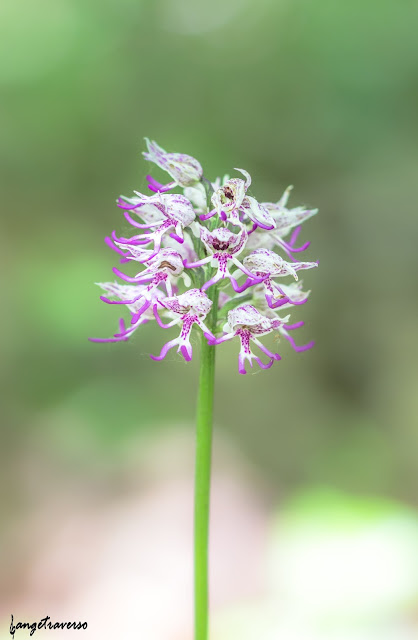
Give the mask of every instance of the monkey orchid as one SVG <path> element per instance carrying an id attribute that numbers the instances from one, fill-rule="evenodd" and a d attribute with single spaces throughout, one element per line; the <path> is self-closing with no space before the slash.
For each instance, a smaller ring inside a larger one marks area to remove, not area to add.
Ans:
<path id="1" fill-rule="evenodd" d="M 236 234 L 223 227 L 210 231 L 204 227 L 201 227 L 200 232 L 201 238 L 209 254 L 206 258 L 193 263 L 184 262 L 185 268 L 194 268 L 202 266 L 209 263 L 215 263 L 218 269 L 215 275 L 202 285 L 203 291 L 225 278 L 229 278 L 234 288 L 238 286 L 235 279 L 231 276 L 228 266 L 231 262 L 247 275 L 257 280 L 256 276 L 248 271 L 238 260 L 236 256 L 243 250 L 247 237 L 245 229 Z"/>
<path id="2" fill-rule="evenodd" d="M 176 338 L 166 343 L 163 347 L 159 356 L 151 356 L 152 359 L 159 361 L 164 359 L 168 351 L 178 345 L 177 351 L 181 353 L 186 361 L 192 360 L 192 346 L 190 342 L 190 335 L 192 328 L 195 324 L 201 328 L 205 337 L 211 340 L 216 340 L 211 332 L 203 322 L 212 307 L 212 302 L 204 292 L 198 289 L 192 289 L 180 295 L 167 298 L 163 301 L 159 301 L 162 306 L 172 313 L 177 314 L 178 317 L 167 324 L 164 324 L 159 316 L 157 304 L 154 304 L 154 312 L 155 318 L 160 327 L 166 329 L 172 327 L 178 323 L 182 324 L 180 335 Z"/>
<path id="3" fill-rule="evenodd" d="M 254 274 L 258 278 L 262 279 L 266 298 L 268 304 L 272 309 L 287 302 L 294 304 L 299 304 L 301 303 L 287 297 L 283 288 L 273 281 L 273 278 L 282 277 L 292 275 L 297 280 L 298 278 L 297 271 L 303 269 L 310 269 L 318 266 L 318 262 L 299 262 L 289 263 L 283 260 L 283 258 L 269 249 L 257 249 L 247 256 L 244 260 L 244 266 Z"/>
<path id="4" fill-rule="evenodd" d="M 139 234 L 130 238 L 118 238 L 112 233 L 113 239 L 122 244 L 149 245 L 152 241 L 154 244 L 154 250 L 152 257 L 160 251 L 163 237 L 168 234 L 180 243 L 184 242 L 183 232 L 184 228 L 190 225 L 195 220 L 195 212 L 192 205 L 189 200 L 180 194 L 157 194 L 149 197 L 136 192 L 139 200 L 129 203 L 119 199 L 118 206 L 124 210 L 124 215 L 127 221 L 134 227 L 140 229 L 150 229 L 157 227 L 154 231 L 147 233 Z M 162 218 L 146 223 L 139 223 L 131 217 L 129 210 L 141 216 L 141 208 L 145 206 L 147 207 L 145 215 L 150 215 L 150 205 L 155 216 L 161 214 Z"/>
<path id="5" fill-rule="evenodd" d="M 262 369 L 269 369 L 282 356 L 271 351 L 260 341 L 260 337 L 271 333 L 288 341 L 295 351 L 305 351 L 313 346 L 313 342 L 298 347 L 291 334 L 304 323 L 289 324 L 290 314 L 307 300 L 310 292 L 303 291 L 301 282 L 281 282 L 286 278 L 298 279 L 298 271 L 317 267 L 319 262 L 297 261 L 293 255 L 308 249 L 309 242 L 296 246 L 302 223 L 318 211 L 301 207 L 287 209 L 290 186 L 277 203 L 260 202 L 247 193 L 251 184 L 250 173 L 238 168 L 243 177 L 211 180 L 204 176 L 202 166 L 194 157 L 178 153 L 169 153 L 146 138 L 147 148 L 144 157 L 168 173 L 172 180 L 164 185 L 148 175 L 149 196 L 136 191 L 133 197 L 121 197 L 116 201 L 128 224 L 135 229 L 131 237 L 118 237 L 115 231 L 104 240 L 131 273 L 124 273 L 114 266 L 113 271 L 123 283 L 109 282 L 99 284 L 106 294 L 100 297 L 106 304 L 125 306 L 129 321 L 126 326 L 123 317 L 119 322 L 119 328 L 112 338 L 92 338 L 92 342 L 129 342 L 140 327 L 150 322 L 169 331 L 179 325 L 180 333 L 163 344 L 159 355 L 150 357 L 160 362 L 174 348 L 187 363 L 193 358 L 192 338 L 195 334 L 200 340 L 200 366 L 197 420 L 195 484 L 195 640 L 208 640 L 208 534 L 212 419 L 215 372 L 215 353 L 219 344 L 235 339 L 239 339 L 238 372 L 244 374 L 256 363 Z M 278 317 L 278 308 L 289 313 L 286 317 Z M 260 356 L 251 351 L 254 346 L 260 350 Z M 289 258 L 289 262 L 281 256 L 281 251 Z"/>
<path id="6" fill-rule="evenodd" d="M 238 368 L 240 374 L 246 374 L 245 365 L 245 361 L 249 361 L 251 368 L 254 359 L 262 369 L 267 369 L 271 367 L 275 360 L 281 360 L 280 354 L 270 352 L 258 339 L 258 336 L 264 335 L 278 329 L 288 318 L 282 320 L 278 318 L 272 319 L 265 317 L 253 305 L 242 305 L 228 312 L 228 322 L 225 326 L 226 334 L 211 343 L 218 344 L 232 339 L 238 337 L 241 343 L 241 347 L 238 360 L 239 364 Z M 259 357 L 252 353 L 250 345 L 250 341 L 257 345 L 270 359 L 268 363 L 264 364 Z"/>
<path id="7" fill-rule="evenodd" d="M 173 153 L 168 153 L 155 142 L 145 138 L 147 145 L 148 151 L 143 153 L 145 159 L 156 164 L 165 171 L 173 178 L 173 182 L 163 185 L 154 180 L 151 176 L 147 176 L 150 190 L 162 192 L 170 190 L 176 186 L 185 187 L 190 187 L 200 182 L 203 176 L 203 170 L 199 162 L 194 158 L 185 154 Z"/>

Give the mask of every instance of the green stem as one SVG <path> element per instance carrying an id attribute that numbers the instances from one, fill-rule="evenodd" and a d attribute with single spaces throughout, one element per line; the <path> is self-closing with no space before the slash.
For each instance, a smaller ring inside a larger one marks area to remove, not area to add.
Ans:
<path id="1" fill-rule="evenodd" d="M 215 361 L 215 346 L 210 346 L 202 333 L 201 346 L 201 357 L 198 400 L 197 406 L 195 480 L 194 529 L 195 603 L 195 640 L 208 640 L 208 567 L 209 516 L 210 494 L 211 460 Z M 213 292 L 211 296 L 213 304 L 208 323 L 209 329 L 213 330 L 216 325 L 217 317 L 218 294 L 217 287 L 213 287 Z"/>

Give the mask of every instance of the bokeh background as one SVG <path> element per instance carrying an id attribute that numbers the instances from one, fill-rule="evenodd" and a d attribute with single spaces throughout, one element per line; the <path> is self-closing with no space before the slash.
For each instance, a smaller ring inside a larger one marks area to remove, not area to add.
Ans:
<path id="1" fill-rule="evenodd" d="M 204 2 L 188 0 L 3 0 L 0 6 L 0 41 L 2 225 L 1 250 L 3 289 L 1 323 L 2 418 L 0 456 L 0 627 L 7 638 L 11 612 L 17 620 L 88 620 L 84 637 L 192 640 L 191 548 L 194 415 L 198 361 L 186 365 L 174 354 L 161 364 L 149 360 L 168 337 L 149 324 L 128 343 L 105 345 L 88 343 L 87 337 L 113 334 L 119 311 L 102 304 L 94 282 L 111 279 L 114 256 L 102 241 L 108 231 L 124 229 L 114 198 L 147 188 L 144 177 L 151 167 L 141 158 L 144 135 L 157 140 L 164 148 L 197 156 L 210 179 L 244 166 L 253 176 L 252 194 L 263 201 L 277 200 L 288 184 L 296 185 L 290 203 L 319 207 L 320 215 L 304 224 L 302 238 L 312 240 L 307 259 L 320 259 L 320 268 L 303 276 L 312 299 L 292 317 L 307 321 L 299 340 L 316 339 L 316 349 L 299 355 L 283 344 L 283 360 L 268 371 L 238 377 L 235 344 L 218 347 L 212 525 L 212 640 L 409 640 L 418 637 L 418 532 L 417 211 L 418 4 L 414 1 L 238 0 Z"/>

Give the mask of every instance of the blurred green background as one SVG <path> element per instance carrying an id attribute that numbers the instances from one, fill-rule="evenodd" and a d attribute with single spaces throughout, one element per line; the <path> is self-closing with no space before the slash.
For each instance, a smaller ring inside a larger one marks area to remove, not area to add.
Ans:
<path id="1" fill-rule="evenodd" d="M 391 500 L 418 507 L 417 250 L 417 210 L 418 4 L 412 1 L 234 0 L 219 2 L 112 0 L 3 0 L 0 7 L 0 41 L 2 224 L 1 245 L 3 292 L 1 363 L 3 400 L 0 460 L 2 571 L 7 602 L 21 594 L 24 568 L 34 552 L 30 518 L 54 491 L 99 493 L 103 502 L 113 495 L 127 451 L 154 436 L 171 438 L 173 456 L 180 455 L 181 438 L 172 437 L 180 426 L 192 437 L 198 361 L 185 365 L 175 353 L 162 364 L 149 360 L 168 337 L 148 324 L 129 343 L 102 345 L 88 343 L 87 337 L 113 334 L 119 311 L 101 303 L 95 282 L 110 280 L 115 258 L 102 242 L 106 233 L 126 229 L 114 198 L 146 190 L 145 176 L 151 166 L 141 158 L 146 135 L 168 150 L 187 153 L 199 159 L 209 179 L 243 166 L 253 176 L 252 195 L 263 201 L 276 201 L 288 184 L 296 185 L 290 203 L 319 207 L 319 215 L 305 224 L 300 238 L 313 241 L 306 257 L 320 260 L 320 268 L 303 276 L 312 298 L 291 317 L 306 322 L 298 341 L 317 340 L 315 350 L 299 355 L 283 344 L 282 359 L 272 370 L 242 377 L 237 374 L 236 345 L 218 347 L 215 436 L 251 467 L 260 484 L 259 499 L 276 505 L 302 491 L 323 487 L 372 501 Z"/>

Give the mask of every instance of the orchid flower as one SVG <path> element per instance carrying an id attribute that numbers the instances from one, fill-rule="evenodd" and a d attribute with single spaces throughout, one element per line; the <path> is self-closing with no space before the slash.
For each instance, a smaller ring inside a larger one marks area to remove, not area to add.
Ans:
<path id="1" fill-rule="evenodd" d="M 181 353 L 186 361 L 192 360 L 192 346 L 190 342 L 190 334 L 194 323 L 201 328 L 205 337 L 215 341 L 215 338 L 203 321 L 211 310 L 212 302 L 204 292 L 198 289 L 191 289 L 180 295 L 167 298 L 159 303 L 171 312 L 179 316 L 167 324 L 164 324 L 159 317 L 157 303 L 153 307 L 155 318 L 160 327 L 166 329 L 174 326 L 180 322 L 182 326 L 180 335 L 176 338 L 166 343 L 163 347 L 159 356 L 151 356 L 152 359 L 159 361 L 165 358 L 169 350 L 176 346 L 178 347 L 177 351 Z"/>
<path id="2" fill-rule="evenodd" d="M 154 180 L 151 176 L 147 176 L 149 184 L 149 188 L 154 191 L 158 191 L 162 192 L 170 190 L 176 186 L 187 187 L 192 186 L 199 182 L 203 176 L 203 170 L 199 162 L 194 158 L 185 154 L 173 153 L 168 153 L 155 142 L 145 138 L 147 145 L 148 151 L 143 153 L 145 159 L 156 164 L 168 173 L 173 178 L 173 182 L 163 185 Z"/>
<path id="3" fill-rule="evenodd" d="M 120 198 L 117 206 L 124 210 L 124 216 L 133 227 L 140 229 L 151 229 L 156 226 L 156 230 L 128 238 L 118 238 L 112 233 L 113 239 L 122 244 L 147 245 L 154 242 L 154 256 L 158 253 L 161 247 L 163 237 L 170 232 L 170 236 L 180 243 L 184 242 L 183 230 L 195 220 L 195 212 L 191 203 L 186 197 L 180 194 L 159 194 L 148 196 L 135 192 L 138 197 L 129 203 Z M 139 223 L 130 216 L 130 211 L 142 217 L 141 208 L 146 206 L 145 215 L 150 216 L 150 206 L 156 220 L 145 223 Z M 160 219 L 157 212 L 161 215 Z"/>
<path id="4" fill-rule="evenodd" d="M 218 269 L 215 275 L 202 285 L 202 290 L 204 291 L 224 278 L 229 278 L 234 288 L 238 287 L 235 278 L 230 274 L 228 266 L 231 262 L 248 276 L 257 280 L 257 276 L 251 273 L 238 260 L 236 256 L 244 249 L 247 234 L 244 228 L 237 235 L 224 227 L 217 228 L 210 232 L 206 227 L 201 227 L 201 239 L 209 253 L 207 257 L 199 261 L 192 263 L 184 262 L 185 268 L 194 268 L 202 266 L 209 263 L 217 263 Z"/>
<path id="5" fill-rule="evenodd" d="M 123 273 L 118 268 L 113 268 L 113 272 L 123 280 L 127 282 L 138 284 L 149 283 L 142 290 L 137 300 L 145 300 L 142 305 L 133 316 L 132 323 L 136 323 L 138 319 L 150 306 L 154 302 L 159 299 L 158 291 L 160 286 L 164 285 L 169 296 L 173 294 L 172 283 L 179 277 L 185 277 L 186 286 L 190 285 L 190 279 L 188 275 L 184 273 L 184 269 L 182 255 L 171 249 L 161 249 L 158 255 L 148 258 L 148 266 L 142 271 L 133 276 L 129 276 Z M 135 255 L 137 248 L 135 245 L 125 245 L 131 253 L 131 257 L 126 258 L 129 260 L 139 260 Z M 101 296 L 102 300 L 110 304 L 120 304 L 120 302 L 111 301 Z M 144 261 L 143 257 L 144 250 L 139 252 L 142 258 L 140 262 Z"/>
<path id="6" fill-rule="evenodd" d="M 281 286 L 271 280 L 274 278 L 291 275 L 298 281 L 297 271 L 303 269 L 310 269 L 318 266 L 318 262 L 297 262 L 291 263 L 284 261 L 282 257 L 268 249 L 257 249 L 247 256 L 243 261 L 244 265 L 247 269 L 251 270 L 254 275 L 262 280 L 268 305 L 273 308 L 290 301 L 293 305 L 302 303 L 288 297 Z M 246 286 L 254 284 L 250 282 Z"/>
<path id="7" fill-rule="evenodd" d="M 246 374 L 245 363 L 247 360 L 252 368 L 252 362 L 254 359 L 262 369 L 267 369 L 271 367 L 275 360 L 281 360 L 280 354 L 270 352 L 259 340 L 258 336 L 264 335 L 278 329 L 288 318 L 281 320 L 277 318 L 271 319 L 264 316 L 252 305 L 242 305 L 228 312 L 228 321 L 224 328 L 225 334 L 220 338 L 215 339 L 211 344 L 219 344 L 237 337 L 239 338 L 241 345 L 238 361 L 239 363 L 239 373 Z M 252 353 L 250 345 L 250 341 L 257 345 L 269 358 L 269 362 L 265 365 L 259 357 Z"/>
<path id="8" fill-rule="evenodd" d="M 252 232 L 258 227 L 270 230 L 275 227 L 275 222 L 268 210 L 253 197 L 246 195 L 247 190 L 251 184 L 251 177 L 245 170 L 239 169 L 235 169 L 245 175 L 245 181 L 237 178 L 228 179 L 225 183 L 214 192 L 211 199 L 214 209 L 208 214 L 200 218 L 207 219 L 216 213 L 223 222 L 227 221 L 240 226 L 246 222 L 253 222 Z"/>

